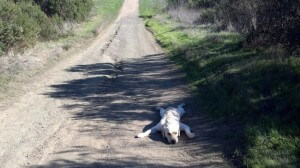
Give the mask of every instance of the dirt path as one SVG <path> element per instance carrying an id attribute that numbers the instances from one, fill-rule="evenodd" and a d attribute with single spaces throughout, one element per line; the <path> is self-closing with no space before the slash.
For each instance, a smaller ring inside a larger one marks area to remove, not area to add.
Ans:
<path id="1" fill-rule="evenodd" d="M 165 57 L 153 38 L 146 30 L 141 20 L 138 16 L 138 0 L 125 0 L 120 16 L 110 28 L 104 34 L 100 34 L 98 39 L 85 51 L 57 65 L 50 71 L 35 79 L 26 89 L 26 93 L 7 108 L 1 109 L 0 120 L 0 167 L 125 167 L 167 167 L 171 166 L 176 167 L 188 166 L 195 167 L 225 167 L 225 163 L 221 156 L 219 145 L 205 135 L 211 134 L 211 127 L 205 123 L 205 119 L 194 115 L 195 109 L 188 107 L 188 113 L 185 120 L 199 136 L 191 141 L 183 135 L 177 145 L 169 145 L 158 134 L 142 139 L 135 139 L 134 136 L 141 131 L 155 124 L 159 119 L 157 111 L 153 110 L 156 105 L 172 105 L 183 102 L 189 103 L 189 95 L 185 86 L 180 79 L 180 74 L 176 69 Z"/>

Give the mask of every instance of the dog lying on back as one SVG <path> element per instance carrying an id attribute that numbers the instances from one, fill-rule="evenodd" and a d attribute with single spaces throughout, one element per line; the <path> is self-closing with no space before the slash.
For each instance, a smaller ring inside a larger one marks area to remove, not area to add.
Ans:
<path id="1" fill-rule="evenodd" d="M 156 131 L 161 131 L 163 138 L 167 138 L 168 142 L 174 144 L 178 142 L 178 139 L 180 135 L 180 131 L 185 131 L 186 135 L 190 138 L 194 138 L 195 134 L 191 132 L 190 127 L 180 122 L 180 118 L 185 114 L 185 109 L 184 111 L 183 107 L 185 104 L 179 104 L 177 108 L 171 107 L 164 109 L 160 107 L 157 107 L 157 110 L 160 110 L 160 116 L 162 117 L 160 121 L 157 125 L 146 131 L 142 133 L 140 133 L 135 137 L 140 138 L 142 138 L 149 135 L 150 134 L 158 132 Z"/>

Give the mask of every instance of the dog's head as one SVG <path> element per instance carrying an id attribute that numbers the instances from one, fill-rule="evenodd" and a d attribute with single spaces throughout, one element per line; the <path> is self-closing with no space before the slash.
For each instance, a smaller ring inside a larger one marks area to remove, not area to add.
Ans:
<path id="1" fill-rule="evenodd" d="M 178 124 L 174 123 L 170 123 L 166 124 L 163 128 L 162 133 L 163 138 L 165 138 L 166 137 L 169 143 L 174 144 L 176 144 L 178 141 L 180 134 L 180 128 Z"/>

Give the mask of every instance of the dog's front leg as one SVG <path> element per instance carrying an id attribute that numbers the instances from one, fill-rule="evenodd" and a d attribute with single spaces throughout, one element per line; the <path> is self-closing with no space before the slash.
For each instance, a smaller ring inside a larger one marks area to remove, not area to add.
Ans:
<path id="1" fill-rule="evenodd" d="M 148 136 L 149 134 L 156 133 L 156 132 L 162 130 L 160 128 L 160 124 L 157 124 L 157 125 L 153 127 L 150 129 L 149 129 L 146 131 L 142 133 L 140 133 L 135 137 L 138 138 L 142 138 Z"/>
<path id="2" fill-rule="evenodd" d="M 193 133 L 191 133 L 190 127 L 182 123 L 180 123 L 180 129 L 181 131 L 185 131 L 186 135 L 190 138 L 194 138 L 195 136 L 195 134 Z"/>

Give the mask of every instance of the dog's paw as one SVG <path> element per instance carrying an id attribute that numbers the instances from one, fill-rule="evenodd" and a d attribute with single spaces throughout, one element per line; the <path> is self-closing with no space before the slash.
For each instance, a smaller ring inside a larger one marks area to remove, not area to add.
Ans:
<path id="1" fill-rule="evenodd" d="M 136 135 L 135 138 L 143 138 L 144 137 L 143 133 L 140 133 Z"/>
<path id="2" fill-rule="evenodd" d="M 194 138 L 195 137 L 195 133 L 189 133 L 186 135 L 190 138 Z"/>

